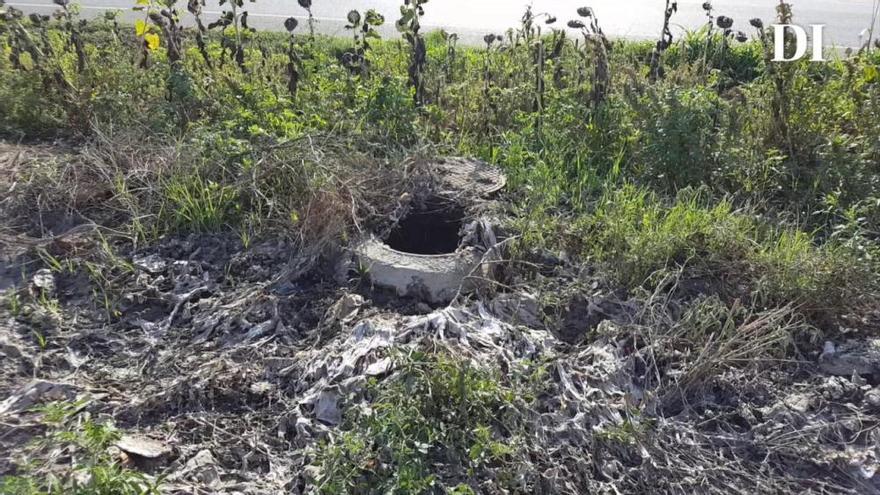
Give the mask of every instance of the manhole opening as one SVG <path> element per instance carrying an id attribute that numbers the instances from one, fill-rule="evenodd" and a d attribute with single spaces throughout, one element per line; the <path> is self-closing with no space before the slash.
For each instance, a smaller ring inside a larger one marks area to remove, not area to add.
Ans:
<path id="1" fill-rule="evenodd" d="M 413 211 L 399 222 L 397 226 L 390 234 L 386 242 L 391 248 L 403 252 L 429 255 L 453 253 L 458 247 L 460 240 L 459 234 L 464 218 L 464 212 L 462 208 L 441 200 L 435 199 L 425 201 L 424 207 Z"/>

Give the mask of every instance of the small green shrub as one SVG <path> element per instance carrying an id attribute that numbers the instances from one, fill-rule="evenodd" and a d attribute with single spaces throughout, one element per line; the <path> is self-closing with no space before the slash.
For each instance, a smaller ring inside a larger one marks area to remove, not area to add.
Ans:
<path id="1" fill-rule="evenodd" d="M 142 474 L 120 466 L 107 450 L 119 439 L 120 434 L 112 425 L 95 422 L 88 413 L 79 413 L 81 403 L 53 403 L 39 409 L 48 432 L 29 447 L 28 463 L 23 466 L 23 472 L 14 476 L 5 476 L 0 483 L 0 494 L 16 495 L 157 495 L 161 492 L 159 482 L 150 479 Z"/>
<path id="2" fill-rule="evenodd" d="M 673 190 L 688 186 L 696 186 L 708 180 L 713 171 L 718 151 L 717 127 L 722 116 L 722 103 L 714 92 L 706 88 L 662 87 L 656 90 L 649 90 L 646 96 L 635 106 L 640 145 L 637 160 L 638 174 L 645 180 Z"/>
<path id="3" fill-rule="evenodd" d="M 505 472 L 505 467 L 519 453 L 523 420 L 520 405 L 529 399 L 524 388 L 498 375 L 497 371 L 484 369 L 462 360 L 453 359 L 442 354 L 415 353 L 407 356 L 397 356 L 395 362 L 400 371 L 385 382 L 373 382 L 369 388 L 374 396 L 370 409 L 351 411 L 341 434 L 320 448 L 317 458 L 321 471 L 318 487 L 324 493 L 419 493 L 446 486 L 446 478 L 472 477 L 482 470 L 492 470 L 500 484 L 514 474 Z M 444 464 L 442 469 L 437 469 L 437 463 Z"/>

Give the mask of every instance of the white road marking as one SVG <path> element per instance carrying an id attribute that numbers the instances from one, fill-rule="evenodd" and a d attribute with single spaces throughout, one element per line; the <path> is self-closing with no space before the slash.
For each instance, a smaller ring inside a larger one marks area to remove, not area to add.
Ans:
<path id="1" fill-rule="evenodd" d="M 276 14 L 248 12 L 248 17 L 285 18 L 294 17 L 307 20 L 307 16 L 292 14 Z M 57 8 L 55 4 L 30 3 L 20 2 L 7 2 L 6 5 L 18 7 Z M 99 6 L 83 5 L 79 5 L 79 8 L 90 10 L 115 10 L 130 11 L 130 7 Z M 341 22 L 348 22 L 343 18 L 315 17 L 313 18 L 318 21 Z M 221 11 L 204 10 L 202 13 L 212 15 L 222 15 Z"/>

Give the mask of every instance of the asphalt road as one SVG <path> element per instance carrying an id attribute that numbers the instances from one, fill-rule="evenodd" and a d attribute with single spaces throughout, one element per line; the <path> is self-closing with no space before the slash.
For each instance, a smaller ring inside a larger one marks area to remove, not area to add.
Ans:
<path id="1" fill-rule="evenodd" d="M 582 5 L 589 5 L 594 9 L 606 33 L 612 36 L 656 39 L 661 28 L 665 0 L 533 0 L 534 12 L 548 12 L 558 17 L 560 26 L 576 16 L 575 9 Z M 459 34 L 464 42 L 477 43 L 487 32 L 499 32 L 516 25 L 528 0 L 433 0 L 426 5 L 425 28 L 443 28 Z M 825 44 L 838 46 L 858 46 L 861 35 L 871 24 L 874 0 L 792 0 L 796 24 L 826 24 Z M 389 21 L 384 33 L 393 33 L 393 21 L 399 14 L 399 0 L 313 0 L 313 11 L 318 20 L 318 29 L 325 34 L 344 35 L 345 15 L 349 10 L 374 8 L 384 14 Z M 294 0 L 257 0 L 246 4 L 251 25 L 260 29 L 283 30 L 283 20 L 291 16 L 304 18 L 305 13 Z M 768 24 L 774 17 L 776 0 L 713 0 L 716 14 L 732 17 L 735 21 L 734 28 L 750 32 L 749 18 L 760 17 Z M 699 28 L 706 21 L 701 6 L 703 0 L 679 0 L 679 11 L 673 18 L 674 27 L 678 30 Z M 141 15 L 131 11 L 134 0 L 81 0 L 82 16 L 96 16 L 109 9 L 123 10 L 123 19 L 132 22 Z M 27 12 L 49 13 L 56 8 L 50 0 L 30 0 L 26 2 L 7 2 Z M 218 17 L 222 9 L 216 0 L 207 0 L 206 19 Z M 185 1 L 179 1 L 180 10 L 186 12 Z"/>

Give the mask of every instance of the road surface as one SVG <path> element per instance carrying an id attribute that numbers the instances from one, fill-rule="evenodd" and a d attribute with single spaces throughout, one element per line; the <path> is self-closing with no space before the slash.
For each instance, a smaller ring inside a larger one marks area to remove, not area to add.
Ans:
<path id="1" fill-rule="evenodd" d="M 644 39 L 656 39 L 661 28 L 665 0 L 533 0 L 534 12 L 548 12 L 558 17 L 560 26 L 576 16 L 577 7 L 587 5 L 593 8 L 605 32 L 611 36 Z M 426 14 L 423 23 L 427 29 L 441 27 L 459 34 L 463 42 L 478 43 L 483 35 L 490 32 L 499 33 L 517 24 L 528 0 L 433 0 L 425 6 Z M 874 0 L 792 0 L 796 24 L 826 24 L 825 44 L 838 46 L 859 46 L 860 35 L 871 25 Z M 349 10 L 374 8 L 384 14 L 389 21 L 384 33 L 393 33 L 393 22 L 399 15 L 399 0 L 313 0 L 313 11 L 318 20 L 318 29 L 325 34 L 345 36 L 345 15 Z M 259 29 L 283 29 L 283 19 L 292 16 L 304 18 L 305 13 L 294 0 L 257 0 L 246 4 L 251 25 Z M 734 27 L 750 33 L 749 18 L 760 17 L 768 24 L 774 17 L 776 0 L 714 0 L 715 14 L 734 18 Z M 679 11 L 671 20 L 677 30 L 696 29 L 706 21 L 701 5 L 703 0 L 679 0 Z M 123 9 L 123 19 L 132 22 L 140 15 L 130 10 L 134 0 L 80 0 L 83 16 L 95 16 L 108 9 Z M 48 13 L 56 8 L 50 0 L 28 0 L 23 2 L 13 1 L 7 3 L 28 12 Z M 205 10 L 207 19 L 216 18 L 222 9 L 216 0 L 209 0 Z M 178 4 L 181 11 L 186 13 L 186 1 L 180 0 Z"/>

